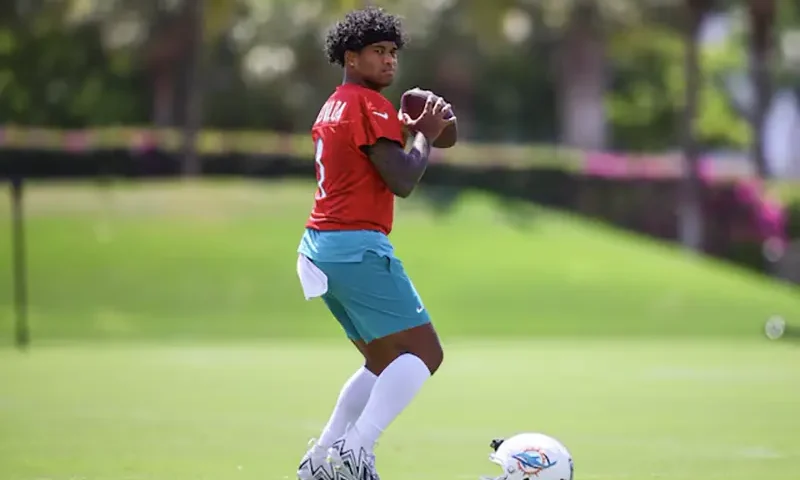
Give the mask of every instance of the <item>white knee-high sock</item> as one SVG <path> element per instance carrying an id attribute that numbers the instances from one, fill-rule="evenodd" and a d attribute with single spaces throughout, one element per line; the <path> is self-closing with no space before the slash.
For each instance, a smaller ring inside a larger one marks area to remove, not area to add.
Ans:
<path id="1" fill-rule="evenodd" d="M 343 436 L 348 425 L 355 422 L 365 407 L 378 377 L 364 367 L 360 367 L 344 384 L 330 418 L 323 430 L 317 444 L 325 448 L 329 447 L 338 439 Z"/>
<path id="2" fill-rule="evenodd" d="M 393 361 L 380 375 L 376 381 L 366 405 L 354 426 L 355 433 L 365 442 L 366 447 L 371 448 L 383 432 L 391 423 L 411 402 L 431 374 L 428 368 L 420 358 L 412 354 L 403 354 Z"/>

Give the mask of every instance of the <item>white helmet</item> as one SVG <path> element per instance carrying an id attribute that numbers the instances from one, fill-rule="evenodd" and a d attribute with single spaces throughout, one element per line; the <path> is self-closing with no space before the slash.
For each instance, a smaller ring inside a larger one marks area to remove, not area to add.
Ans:
<path id="1" fill-rule="evenodd" d="M 493 440 L 490 445 L 494 451 L 489 457 L 491 461 L 501 466 L 503 470 L 503 474 L 497 477 L 482 477 L 486 480 L 573 480 L 573 463 L 571 455 L 564 445 L 553 438 L 543 434 L 535 433 L 522 433 L 505 440 L 501 439 Z"/>

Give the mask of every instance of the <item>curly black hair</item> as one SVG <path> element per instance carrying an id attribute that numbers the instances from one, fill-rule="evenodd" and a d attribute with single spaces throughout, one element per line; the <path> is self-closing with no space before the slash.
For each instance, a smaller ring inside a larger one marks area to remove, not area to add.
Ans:
<path id="1" fill-rule="evenodd" d="M 325 42 L 325 50 L 329 63 L 344 66 L 345 51 L 359 51 L 372 44 L 384 41 L 394 42 L 400 50 L 407 42 L 407 37 L 403 30 L 402 23 L 398 16 L 387 13 L 379 7 L 370 6 L 363 9 L 349 12 L 344 19 L 338 22 L 328 31 Z"/>

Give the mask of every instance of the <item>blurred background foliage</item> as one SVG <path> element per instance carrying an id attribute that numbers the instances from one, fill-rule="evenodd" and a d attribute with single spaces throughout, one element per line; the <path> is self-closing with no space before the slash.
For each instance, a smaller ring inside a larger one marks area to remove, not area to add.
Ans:
<path id="1" fill-rule="evenodd" d="M 125 124 L 167 126 L 184 125 L 193 107 L 205 128 L 305 131 L 320 105 L 339 80 L 339 72 L 325 63 L 320 46 L 326 28 L 346 10 L 363 5 L 361 1 L 273 0 L 209 0 L 202 2 L 171 0 L 20 0 L 2 3 L 0 14 L 0 116 L 5 123 L 73 128 Z M 376 2 L 404 16 L 412 40 L 401 59 L 401 74 L 389 96 L 417 84 L 439 91 L 457 106 L 466 136 L 475 141 L 560 143 L 581 148 L 652 151 L 678 148 L 685 95 L 686 20 L 691 3 L 683 0 L 497 0 L 399 0 Z M 728 1 L 704 5 L 705 25 L 698 39 L 702 76 L 696 135 L 704 149 L 746 149 L 752 142 L 751 128 L 729 87 L 748 71 L 751 36 L 747 1 Z M 775 3 L 774 46 L 768 49 L 776 86 L 797 88 L 797 53 L 792 53 L 800 18 L 797 0 Z"/>

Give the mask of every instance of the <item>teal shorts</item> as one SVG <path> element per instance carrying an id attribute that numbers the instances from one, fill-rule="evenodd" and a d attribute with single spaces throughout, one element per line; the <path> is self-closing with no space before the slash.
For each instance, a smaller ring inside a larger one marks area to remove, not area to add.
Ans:
<path id="1" fill-rule="evenodd" d="M 362 340 L 367 343 L 407 329 L 430 323 L 430 318 L 418 294 L 399 259 L 387 256 L 381 256 L 368 250 L 360 262 L 312 262 L 328 276 L 328 292 L 322 297 L 331 312 L 340 323 L 351 340 Z"/>

